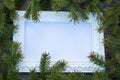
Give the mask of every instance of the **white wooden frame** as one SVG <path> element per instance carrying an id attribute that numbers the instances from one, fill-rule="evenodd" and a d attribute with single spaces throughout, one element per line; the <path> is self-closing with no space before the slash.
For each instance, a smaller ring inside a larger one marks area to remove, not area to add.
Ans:
<path id="1" fill-rule="evenodd" d="M 103 33 L 98 33 L 97 28 L 98 30 L 99 25 L 98 27 L 98 21 L 97 23 L 96 17 L 90 14 L 89 15 L 89 19 L 85 22 L 87 23 L 91 23 L 92 25 L 93 30 L 92 34 L 93 38 L 92 41 L 93 39 L 93 51 L 99 53 L 99 54 L 104 56 L 104 46 L 102 42 L 103 38 Z M 33 22 L 32 20 L 28 20 L 24 18 L 24 15 L 25 11 L 17 11 L 19 16 L 18 16 L 17 20 L 14 21 L 14 24 L 18 26 L 18 30 L 16 34 L 13 36 L 13 40 L 15 41 L 19 41 L 21 44 L 21 46 L 23 54 L 24 54 L 24 34 L 25 34 L 24 30 L 25 26 L 25 22 Z M 68 12 L 62 12 L 46 11 L 41 11 L 40 16 L 40 21 L 43 22 L 69 22 L 70 20 L 70 18 L 68 18 L 69 14 Z M 68 69 L 67 67 L 66 72 L 78 71 L 79 72 L 94 72 L 94 71 L 102 69 L 102 68 L 96 65 L 91 62 L 68 62 L 69 64 Z M 32 67 L 36 67 L 38 70 L 39 61 L 27 61 L 23 60 L 20 65 L 19 67 L 19 71 L 22 72 L 29 72 L 29 71 Z"/>

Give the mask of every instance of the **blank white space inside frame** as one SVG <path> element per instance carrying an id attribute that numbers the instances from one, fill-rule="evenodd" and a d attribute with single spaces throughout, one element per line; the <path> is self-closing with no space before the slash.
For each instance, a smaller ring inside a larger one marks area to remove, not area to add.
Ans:
<path id="1" fill-rule="evenodd" d="M 63 59 L 67 61 L 72 61 L 72 62 L 76 61 L 83 62 L 88 62 L 89 60 L 88 55 L 89 57 L 89 54 L 92 50 L 93 45 L 92 38 L 93 40 L 92 31 L 92 25 L 91 23 L 87 23 L 83 22 L 78 24 L 76 24 L 69 22 L 40 22 L 36 23 L 32 22 L 26 22 L 25 25 L 25 32 L 24 51 L 24 60 L 27 61 L 39 61 L 43 52 L 46 52 L 50 54 L 52 62 L 53 61 L 61 60 Z"/>

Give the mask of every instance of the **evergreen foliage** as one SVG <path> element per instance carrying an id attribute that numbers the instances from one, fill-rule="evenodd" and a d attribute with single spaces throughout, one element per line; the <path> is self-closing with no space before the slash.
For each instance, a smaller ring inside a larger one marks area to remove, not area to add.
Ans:
<path id="1" fill-rule="evenodd" d="M 5 77 L 3 80 L 17 80 L 19 78 L 18 75 L 19 77 L 18 72 L 19 68 L 18 70 L 18 65 L 19 63 L 22 59 L 21 51 L 19 47 L 19 44 L 15 42 L 14 42 L 10 45 L 12 45 L 10 49 L 10 53 L 12 53 L 8 55 L 8 54 L 3 53 L 2 57 L 1 58 L 2 60 L 1 65 L 3 68 L 2 69 L 4 70 L 3 73 L 3 77 Z M 7 72 L 5 73 L 5 71 L 7 68 Z M 4 73 L 7 75 L 4 76 Z"/>
<path id="2" fill-rule="evenodd" d="M 1 73 L 0 74 L 0 80 L 3 80 L 3 77 Z"/>
<path id="3" fill-rule="evenodd" d="M 99 18 L 101 16 L 100 12 L 101 4 L 102 4 L 100 0 L 47 0 L 49 1 L 43 0 L 44 1 L 38 0 L 32 0 L 29 5 L 27 9 L 25 14 L 25 18 L 28 18 L 29 19 L 31 15 L 32 17 L 32 19 L 36 21 L 38 21 L 39 13 L 40 10 L 43 9 L 52 8 L 52 10 L 59 11 L 63 10 L 67 11 L 71 12 L 70 13 L 69 17 L 76 22 L 80 22 L 78 21 L 80 20 L 84 21 L 88 19 L 88 16 L 87 15 L 91 12 L 93 15 L 97 13 Z M 44 3 L 47 3 L 44 7 L 43 6 Z M 50 6 L 45 6 L 48 5 Z M 35 3 L 35 7 L 34 5 Z"/>
<path id="4" fill-rule="evenodd" d="M 39 20 L 38 16 L 39 18 L 40 5 L 40 0 L 32 0 L 29 5 L 27 9 L 27 12 L 25 14 L 25 18 L 31 19 L 30 18 L 31 15 L 32 17 L 32 19 L 37 21 L 38 20 Z"/>
<path id="5" fill-rule="evenodd" d="M 79 22 L 80 20 L 85 21 L 88 19 L 88 14 L 91 13 L 94 15 L 94 14 L 98 14 L 98 16 L 101 16 L 100 12 L 101 2 L 100 0 L 51 0 L 53 1 L 52 6 L 53 10 L 57 10 L 58 11 L 62 9 L 63 8 L 64 10 L 64 8 L 68 11 L 70 12 L 70 16 L 71 20 L 74 20 L 75 22 Z"/>
<path id="6" fill-rule="evenodd" d="M 108 78 L 108 74 L 104 72 L 100 71 L 102 72 L 98 72 L 98 71 L 94 73 L 92 79 L 93 80 L 111 80 Z"/>
<path id="7" fill-rule="evenodd" d="M 40 74 L 38 75 L 35 69 L 35 68 L 30 70 L 30 72 L 31 80 L 47 80 L 48 79 L 48 75 L 52 74 L 53 75 L 55 76 L 55 74 L 61 74 L 61 72 L 65 70 L 66 66 L 66 62 L 64 60 L 60 61 L 58 61 L 54 64 L 51 66 L 50 65 L 51 60 L 50 59 L 49 53 L 45 53 L 47 52 L 43 53 L 41 58 L 39 68 Z"/>
<path id="8" fill-rule="evenodd" d="M 19 71 L 18 66 L 19 62 L 22 60 L 21 50 L 20 49 L 20 44 L 17 42 L 12 41 L 12 37 L 16 29 L 16 26 L 13 25 L 13 20 L 16 19 L 17 15 L 16 10 L 16 4 L 14 0 L 0 0 L 0 80 L 18 80 L 19 76 L 18 78 L 18 69 Z"/>
<path id="9" fill-rule="evenodd" d="M 93 52 L 89 55 L 91 56 L 88 56 L 93 63 L 102 67 L 105 67 L 105 57 L 102 56 L 94 52 Z"/>
<path id="10" fill-rule="evenodd" d="M 10 18 L 11 20 L 16 19 L 17 16 L 16 11 L 16 4 L 14 0 L 9 1 L 11 0 L 3 0 L 5 7 L 8 8 L 10 13 L 9 12 Z"/>
<path id="11" fill-rule="evenodd" d="M 94 15 L 97 15 L 97 20 L 98 20 L 100 24 L 100 28 L 97 30 L 100 32 L 105 32 L 105 36 L 104 41 L 105 47 L 109 48 L 109 51 L 107 51 L 106 55 L 106 60 L 104 60 L 104 57 L 95 53 L 92 53 L 89 57 L 92 62 L 104 68 L 105 68 L 105 70 L 98 72 L 94 73 L 93 77 L 92 75 L 92 80 L 120 80 L 120 34 L 120 0 L 31 0 L 31 1 L 27 9 L 25 14 L 25 18 L 30 19 L 30 18 L 35 21 L 38 21 L 39 19 L 38 17 L 40 16 L 39 11 L 44 10 L 48 10 L 50 9 L 56 11 L 66 11 L 70 12 L 70 13 L 69 17 L 75 22 L 79 22 L 79 20 L 80 20 L 84 21 L 88 19 L 88 14 L 91 13 Z M 22 1 L 24 0 L 0 0 L 0 80 L 17 80 L 18 78 L 18 71 L 17 66 L 18 68 L 18 63 L 21 61 L 22 57 L 20 53 L 21 53 L 18 43 L 12 41 L 12 36 L 14 33 L 16 29 L 16 28 L 13 24 L 13 20 L 16 19 L 17 16 L 16 9 L 21 6 L 17 6 L 18 4 L 20 5 L 20 1 L 24 2 Z M 40 63 L 40 71 L 42 71 L 41 75 L 43 75 L 40 79 L 45 80 L 48 73 L 52 73 L 53 74 L 49 74 L 53 77 L 47 76 L 50 78 L 54 80 L 56 79 L 63 80 L 79 80 L 80 78 L 80 76 L 73 76 L 73 74 L 71 74 L 70 73 L 69 78 L 67 78 L 68 76 L 61 74 L 60 72 L 64 70 L 63 67 L 66 65 L 64 64 L 60 64 L 61 61 L 55 64 L 51 67 L 49 65 L 50 61 L 49 60 L 50 58 L 48 54 L 45 54 L 44 57 L 40 58 L 44 61 Z M 37 72 L 33 69 L 30 74 L 34 76 L 31 76 L 31 79 L 34 80 L 39 77 L 36 73 Z M 64 62 L 65 61 L 61 62 L 64 63 Z M 82 79 L 85 80 L 87 79 Z"/>
<path id="12" fill-rule="evenodd" d="M 30 76 L 31 80 L 37 80 L 38 78 L 38 76 L 35 69 L 36 68 L 30 70 Z"/>
<path id="13" fill-rule="evenodd" d="M 67 73 L 64 73 L 52 75 L 53 74 L 48 75 L 48 79 L 51 80 L 92 80 L 92 76 L 90 75 L 85 74 L 76 72 L 71 72 Z"/>

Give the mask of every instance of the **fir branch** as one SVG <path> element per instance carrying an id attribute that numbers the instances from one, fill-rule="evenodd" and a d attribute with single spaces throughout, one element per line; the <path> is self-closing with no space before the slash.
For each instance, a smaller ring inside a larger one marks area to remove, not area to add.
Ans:
<path id="1" fill-rule="evenodd" d="M 2 74 L 0 72 L 0 80 L 4 80 Z"/>
<path id="2" fill-rule="evenodd" d="M 18 15 L 17 16 L 16 10 L 10 10 L 10 19 L 12 20 L 16 20 Z"/>
<path id="3" fill-rule="evenodd" d="M 62 9 L 63 8 L 68 11 L 70 12 L 70 16 L 69 16 L 71 19 L 72 20 L 75 22 L 78 22 L 82 20 L 82 21 L 86 21 L 88 18 L 88 14 L 90 13 L 94 14 L 98 14 L 98 17 L 97 17 L 99 21 L 99 17 L 100 18 L 103 16 L 99 13 L 101 13 L 100 9 L 101 5 L 100 6 L 101 2 L 102 1 L 96 0 L 89 1 L 87 0 L 53 0 L 52 5 L 53 10 L 56 10 L 57 11 Z M 82 5 L 83 6 L 80 5 L 81 3 Z"/>
<path id="4" fill-rule="evenodd" d="M 51 67 L 50 67 L 49 71 L 52 72 L 59 72 L 64 71 L 66 66 L 66 62 L 64 60 L 62 61 L 58 61 Z"/>
<path id="5" fill-rule="evenodd" d="M 3 0 L 4 2 L 4 3 L 8 9 L 13 10 L 16 8 L 15 3 L 15 1 L 13 0 Z"/>
<path id="6" fill-rule="evenodd" d="M 96 52 L 93 52 L 89 55 L 91 56 L 87 56 L 91 59 L 89 60 L 91 61 L 95 64 L 102 67 L 105 67 L 105 62 L 104 57 L 100 55 L 95 53 Z"/>
<path id="7" fill-rule="evenodd" d="M 6 55 L 8 54 L 4 55 L 3 56 L 3 63 L 7 65 L 8 65 L 9 69 L 10 68 L 14 66 L 14 69 L 17 68 L 17 67 L 19 63 L 22 59 L 22 55 L 21 51 L 20 46 L 17 42 L 12 42 L 11 46 L 12 45 L 11 47 L 13 48 L 9 48 L 9 50 L 11 54 L 12 55 Z"/>
<path id="8" fill-rule="evenodd" d="M 40 78 L 41 80 L 45 80 L 46 78 L 46 74 L 48 73 L 49 69 L 50 65 L 49 67 L 50 63 L 50 58 L 49 53 L 45 53 L 47 52 L 43 53 L 40 61 L 40 67 L 39 65 L 40 69 Z"/>
<path id="9" fill-rule="evenodd" d="M 19 77 L 18 70 L 15 70 L 17 69 L 13 66 L 14 67 L 10 67 L 8 70 L 8 75 L 6 76 L 7 78 L 7 80 L 15 80 L 19 79 L 18 75 Z"/>
<path id="10" fill-rule="evenodd" d="M 110 27 L 113 27 L 113 30 L 112 30 L 114 34 L 115 30 L 116 32 L 119 26 L 119 22 L 120 8 L 120 4 L 119 6 L 120 2 L 120 1 L 115 1 L 115 3 L 111 4 L 113 5 L 109 7 L 109 6 L 105 8 L 103 12 L 104 14 L 104 19 L 100 20 L 102 21 L 102 26 L 100 28 L 101 31 L 104 31 Z"/>
<path id="11" fill-rule="evenodd" d="M 94 73 L 92 79 L 93 80 L 111 80 L 108 78 L 108 74 L 105 72 L 98 72 L 98 71 Z"/>
<path id="12" fill-rule="evenodd" d="M 30 2 L 28 7 L 27 8 L 27 9 L 24 15 L 25 18 L 30 19 L 30 13 L 31 15 L 30 11 L 31 13 L 31 8 L 32 2 Z"/>
<path id="13" fill-rule="evenodd" d="M 50 58 L 49 53 L 45 53 L 47 52 L 43 53 L 40 61 L 40 72 L 43 73 L 47 72 L 47 70 L 48 70 L 50 66 L 49 67 L 50 63 Z"/>
<path id="14" fill-rule="evenodd" d="M 0 34 L 2 32 L 4 27 L 6 23 L 6 15 L 4 11 L 4 8 L 0 6 Z"/>
<path id="15" fill-rule="evenodd" d="M 40 74 L 41 75 L 37 76 L 35 69 L 30 70 L 31 74 L 31 79 L 35 80 L 34 79 L 36 78 L 40 80 L 47 80 L 49 78 L 50 80 L 50 77 L 54 75 L 54 76 L 58 74 L 60 75 L 62 70 L 63 71 L 64 71 L 66 66 L 66 62 L 64 60 L 62 61 L 57 61 L 55 64 L 50 67 L 50 58 L 49 53 L 44 52 L 41 57 L 39 68 Z M 35 77 L 34 78 L 34 76 L 35 76 Z"/>
<path id="16" fill-rule="evenodd" d="M 53 10 L 58 11 L 59 11 L 63 8 L 68 6 L 69 2 L 68 0 L 52 0 L 52 4 L 51 5 Z"/>
<path id="17" fill-rule="evenodd" d="M 40 0 L 32 0 L 29 5 L 24 16 L 26 16 L 24 17 L 28 19 L 32 18 L 32 20 L 37 21 L 39 21 L 39 17 L 40 5 Z"/>
<path id="18" fill-rule="evenodd" d="M 115 58 L 118 63 L 119 66 L 120 64 L 120 53 L 118 53 L 120 52 L 116 53 Z"/>
<path id="19" fill-rule="evenodd" d="M 120 51 L 120 36 L 118 35 L 120 32 L 117 32 L 117 33 L 113 35 L 109 35 L 108 37 L 104 38 L 104 42 L 105 46 L 110 47 L 111 47 L 111 51 L 114 53 L 117 53 L 115 52 Z"/>
<path id="20" fill-rule="evenodd" d="M 37 80 L 38 76 L 35 69 L 36 68 L 30 70 L 30 76 L 31 80 Z"/>

